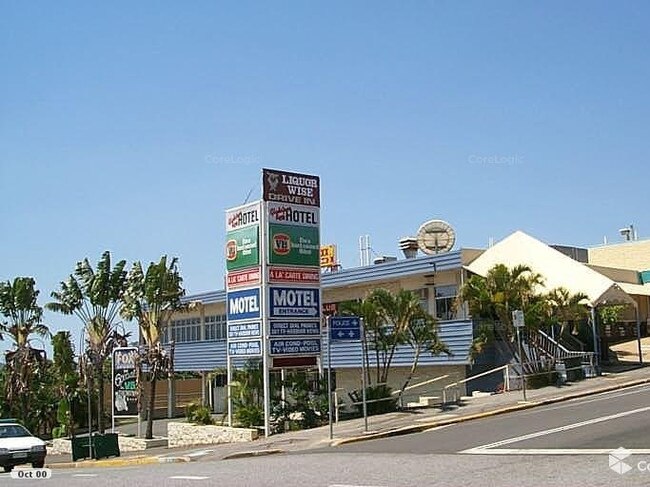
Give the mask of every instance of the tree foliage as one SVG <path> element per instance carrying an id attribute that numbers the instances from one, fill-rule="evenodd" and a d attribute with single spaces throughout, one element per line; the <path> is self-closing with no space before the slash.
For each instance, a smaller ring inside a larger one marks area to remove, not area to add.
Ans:
<path id="1" fill-rule="evenodd" d="M 97 405 L 98 427 L 101 434 L 104 430 L 104 377 L 103 370 L 108 357 L 116 344 L 124 338 L 116 331 L 119 323 L 119 314 L 125 287 L 127 274 L 125 269 L 126 261 L 122 260 L 111 266 L 111 256 L 109 251 L 104 251 L 94 270 L 87 258 L 77 263 L 74 271 L 67 280 L 60 283 L 59 289 L 50 293 L 54 301 L 47 304 L 47 309 L 67 315 L 75 314 L 81 321 L 85 331 L 87 347 L 86 353 L 94 370 L 93 377 L 97 383 L 98 401 Z"/>
<path id="2" fill-rule="evenodd" d="M 128 274 L 126 287 L 120 312 L 124 319 L 137 321 L 144 344 L 139 357 L 140 367 L 147 369 L 150 385 L 147 412 L 147 421 L 146 438 L 153 438 L 153 418 L 155 403 L 155 388 L 157 379 L 173 374 L 173 346 L 169 352 L 161 345 L 161 337 L 169 325 L 173 314 L 186 308 L 181 299 L 185 293 L 178 267 L 178 261 L 175 257 L 168 262 L 167 256 L 162 256 L 158 263 L 150 263 L 145 273 L 140 262 L 135 262 Z"/>

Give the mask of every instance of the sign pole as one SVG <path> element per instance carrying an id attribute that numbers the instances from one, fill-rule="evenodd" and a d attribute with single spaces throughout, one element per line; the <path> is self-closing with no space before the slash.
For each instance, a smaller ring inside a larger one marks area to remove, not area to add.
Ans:
<path id="1" fill-rule="evenodd" d="M 366 364 L 365 360 L 366 350 L 364 321 L 361 317 L 361 335 L 362 355 L 361 359 L 362 363 L 362 398 L 363 406 L 364 426 L 364 430 L 367 434 L 368 430 L 368 416 L 367 411 L 366 374 Z"/>
<path id="2" fill-rule="evenodd" d="M 229 352 L 227 354 L 227 380 L 226 378 L 227 383 L 226 387 L 227 401 L 227 407 L 228 423 L 229 427 L 233 428 L 232 405 L 232 395 L 231 391 L 232 385 L 232 363 Z"/>
<path id="3" fill-rule="evenodd" d="M 333 414 L 332 401 L 332 390 L 331 367 L 331 338 L 329 335 L 330 331 L 329 324 L 329 317 L 327 318 L 328 324 L 328 386 L 328 392 L 329 424 L 329 439 L 332 440 L 333 438 L 333 425 L 332 418 Z"/>
<path id="4" fill-rule="evenodd" d="M 111 375 L 111 404 L 112 402 L 111 408 L 112 424 L 111 429 L 111 433 L 115 433 L 115 357 L 112 352 L 111 363 L 112 368 Z"/>
<path id="5" fill-rule="evenodd" d="M 526 384 L 524 366 L 524 362 L 522 352 L 522 344 L 520 330 L 518 326 L 516 330 L 517 333 L 518 347 L 520 359 L 520 365 L 522 373 L 521 377 L 522 379 L 522 384 L 523 400 L 527 402 L 526 389 Z"/>
<path id="6" fill-rule="evenodd" d="M 260 245 L 261 283 L 260 292 L 261 312 L 263 372 L 264 404 L 264 429 L 266 438 L 270 437 L 270 374 L 269 369 L 270 365 L 269 348 L 269 311 L 268 294 L 269 290 L 267 272 L 268 253 L 267 230 L 267 207 L 268 205 L 266 201 L 262 201 L 261 206 L 260 227 L 259 231 L 260 237 L 259 247 Z"/>

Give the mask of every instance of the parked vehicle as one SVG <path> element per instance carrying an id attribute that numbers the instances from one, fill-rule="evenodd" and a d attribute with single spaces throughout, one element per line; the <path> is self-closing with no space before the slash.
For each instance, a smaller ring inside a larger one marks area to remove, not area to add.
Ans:
<path id="1" fill-rule="evenodd" d="M 16 465 L 29 464 L 34 468 L 43 468 L 45 463 L 46 451 L 46 445 L 44 441 L 34 436 L 23 426 L 14 420 L 0 419 L 0 466 L 2 466 L 5 472 L 10 472 Z"/>

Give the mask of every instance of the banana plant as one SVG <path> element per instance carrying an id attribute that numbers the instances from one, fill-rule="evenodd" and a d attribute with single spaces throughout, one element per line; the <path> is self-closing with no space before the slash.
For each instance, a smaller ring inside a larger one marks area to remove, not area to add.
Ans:
<path id="1" fill-rule="evenodd" d="M 185 293 L 178 267 L 178 258 L 173 258 L 168 262 L 167 256 L 162 256 L 158 263 L 150 263 L 145 274 L 141 262 L 135 262 L 128 274 L 126 287 L 120 313 L 125 320 L 137 320 L 141 338 L 144 343 L 139 355 L 139 369 L 147 372 L 150 384 L 147 411 L 147 424 L 145 436 L 148 440 L 153 438 L 153 418 L 155 403 L 156 381 L 173 373 L 173 343 L 168 351 L 161 345 L 161 337 L 169 325 L 173 314 L 187 307 L 181 300 Z M 141 391 L 140 379 L 138 383 Z"/>
<path id="2" fill-rule="evenodd" d="M 111 256 L 109 251 L 104 251 L 94 270 L 87 258 L 77 263 L 74 271 L 67 280 L 60 283 L 59 289 L 50 293 L 53 301 L 45 305 L 47 309 L 67 315 L 76 315 L 84 326 L 87 348 L 86 354 L 93 368 L 96 379 L 98 398 L 97 411 L 99 432 L 104 433 L 104 366 L 112 350 L 119 340 L 118 326 L 121 322 L 119 313 L 125 288 L 127 275 L 125 260 L 121 260 L 111 267 Z"/>

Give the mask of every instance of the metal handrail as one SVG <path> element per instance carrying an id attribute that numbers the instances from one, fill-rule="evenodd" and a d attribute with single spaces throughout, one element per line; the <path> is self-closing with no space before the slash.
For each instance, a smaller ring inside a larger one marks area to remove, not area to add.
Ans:
<path id="1" fill-rule="evenodd" d="M 502 366 L 501 366 L 461 380 L 455 382 L 448 385 L 444 387 L 442 391 L 443 395 L 443 404 L 447 404 L 447 391 L 453 387 L 457 388 L 460 384 L 464 384 L 472 380 L 489 375 L 502 370 L 504 371 L 504 386 L 505 390 L 509 390 L 509 378 L 508 369 L 511 365 L 507 364 Z M 457 399 L 455 393 L 454 395 L 455 402 Z"/>
<path id="2" fill-rule="evenodd" d="M 440 376 L 423 382 L 408 386 L 406 388 L 391 392 L 391 395 L 396 395 L 409 390 L 420 387 L 449 377 L 449 374 L 445 374 L 447 375 Z"/>

